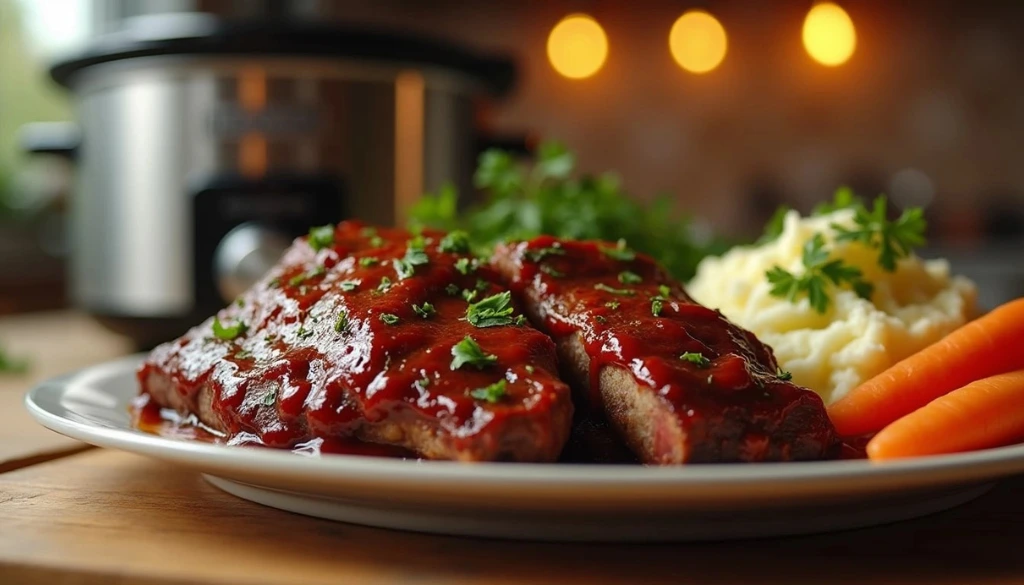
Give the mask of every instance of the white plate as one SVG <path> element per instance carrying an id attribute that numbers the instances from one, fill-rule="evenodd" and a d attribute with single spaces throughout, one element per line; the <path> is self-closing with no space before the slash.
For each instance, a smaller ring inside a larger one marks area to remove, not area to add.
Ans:
<path id="1" fill-rule="evenodd" d="M 701 465 L 673 467 L 495 463 L 471 464 L 338 455 L 310 456 L 253 447 L 233 447 L 151 435 L 131 428 L 127 402 L 137 393 L 134 371 L 142 357 L 134 356 L 56 379 L 34 388 L 25 399 L 29 411 L 43 426 L 94 445 L 138 453 L 195 469 L 216 486 L 239 497 L 297 513 L 366 525 L 437 533 L 531 539 L 612 541 L 724 539 L 807 533 L 865 526 L 920 516 L 959 505 L 983 493 L 995 479 L 1024 471 L 1024 446 L 879 464 L 865 461 L 840 461 L 805 463 Z"/>

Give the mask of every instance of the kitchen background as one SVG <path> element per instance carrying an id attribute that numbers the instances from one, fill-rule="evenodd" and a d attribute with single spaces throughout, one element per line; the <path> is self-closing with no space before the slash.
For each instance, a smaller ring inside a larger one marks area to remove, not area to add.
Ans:
<path id="1" fill-rule="evenodd" d="M 388 0 L 377 1 L 109 0 L 0 0 L 0 314 L 68 304 L 66 208 L 74 185 L 74 166 L 54 148 L 73 126 L 24 126 L 32 122 L 76 120 L 68 91 L 50 80 L 47 67 L 61 55 L 79 51 L 101 34 L 119 30 L 130 16 L 198 11 L 225 17 L 336 23 L 360 28 L 423 34 L 514 59 L 519 74 L 510 92 L 476 112 L 477 122 L 496 136 L 558 139 L 577 155 L 579 169 L 586 172 L 617 171 L 629 192 L 642 199 L 669 192 L 680 211 L 702 219 L 698 225 L 734 239 L 754 239 L 776 206 L 785 203 L 806 211 L 846 183 L 865 195 L 886 192 L 897 206 L 924 205 L 930 224 L 929 255 L 947 255 L 957 270 L 978 280 L 985 306 L 1024 294 L 1024 31 L 1024 3 L 860 0 L 821 5 L 805 0 L 644 1 L 574 0 L 499 2 Z M 411 182 L 417 188 L 436 190 L 441 176 Z M 26 145 L 44 154 L 25 156 Z"/>

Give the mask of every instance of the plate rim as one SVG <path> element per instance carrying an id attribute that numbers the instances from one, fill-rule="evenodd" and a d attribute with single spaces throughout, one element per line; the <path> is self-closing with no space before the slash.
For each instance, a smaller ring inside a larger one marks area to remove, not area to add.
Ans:
<path id="1" fill-rule="evenodd" d="M 470 480 L 479 485 L 499 485 L 504 488 L 544 484 L 549 487 L 580 485 L 596 488 L 621 488 L 708 487 L 753 482 L 764 484 L 802 482 L 891 481 L 903 478 L 919 479 L 921 475 L 938 476 L 959 472 L 969 481 L 982 477 L 994 479 L 1024 472 L 1024 444 L 964 453 L 920 457 L 883 462 L 851 460 L 780 463 L 735 463 L 671 466 L 487 462 L 400 460 L 374 456 L 333 454 L 306 456 L 283 450 L 238 447 L 163 437 L 128 428 L 112 428 L 70 419 L 47 409 L 39 403 L 39 396 L 51 392 L 61 396 L 73 388 L 127 369 L 133 373 L 146 354 L 139 353 L 87 367 L 37 383 L 25 393 L 23 402 L 30 415 L 41 425 L 53 431 L 92 445 L 132 452 L 202 468 L 210 465 L 245 473 L 257 465 L 262 471 L 329 480 L 366 481 L 393 481 L 413 478 L 422 485 L 443 485 Z"/>

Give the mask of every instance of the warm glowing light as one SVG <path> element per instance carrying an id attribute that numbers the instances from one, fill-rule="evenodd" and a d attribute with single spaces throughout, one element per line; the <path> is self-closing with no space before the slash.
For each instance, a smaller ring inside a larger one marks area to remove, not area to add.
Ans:
<path id="1" fill-rule="evenodd" d="M 608 55 L 608 42 L 604 30 L 592 17 L 582 14 L 574 14 L 565 17 L 552 29 L 547 42 L 547 55 L 554 69 L 563 76 L 574 79 L 581 79 L 593 76 L 603 65 Z"/>
<path id="2" fill-rule="evenodd" d="M 707 12 L 699 10 L 693 10 L 685 13 L 676 20 L 671 29 L 669 36 L 669 48 L 674 59 L 682 68 L 693 73 L 706 73 L 718 67 L 725 58 L 727 50 L 727 36 L 724 28 L 716 18 Z"/>
<path id="3" fill-rule="evenodd" d="M 838 66 L 849 60 L 855 50 L 857 41 L 855 28 L 851 18 L 840 6 L 830 2 L 816 4 L 809 12 L 803 24 L 802 36 L 804 45 L 809 55 L 818 62 L 827 66 Z"/>

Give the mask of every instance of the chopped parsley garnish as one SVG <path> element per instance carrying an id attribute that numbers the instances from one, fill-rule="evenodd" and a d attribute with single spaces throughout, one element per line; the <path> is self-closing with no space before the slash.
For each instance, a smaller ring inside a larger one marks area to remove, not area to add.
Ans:
<path id="1" fill-rule="evenodd" d="M 275 389 L 271 389 L 262 396 L 261 400 L 262 406 L 272 406 L 275 402 L 277 393 Z"/>
<path id="2" fill-rule="evenodd" d="M 893 221 L 887 220 L 887 199 L 883 196 L 875 199 L 871 212 L 862 205 L 855 205 L 854 229 L 837 224 L 831 224 L 838 242 L 860 242 L 879 251 L 878 264 L 889 273 L 895 271 L 897 261 L 910 255 L 914 247 L 922 246 L 925 242 L 924 234 L 927 226 L 921 208 L 912 208 L 903 211 L 899 218 Z"/>
<path id="3" fill-rule="evenodd" d="M 491 284 L 486 281 L 481 279 L 477 279 L 475 286 L 475 290 L 482 292 L 487 290 Z"/>
<path id="4" fill-rule="evenodd" d="M 431 383 L 430 378 L 424 375 L 415 383 L 420 389 L 428 387 Z"/>
<path id="5" fill-rule="evenodd" d="M 383 276 L 376 290 L 381 293 L 385 292 L 390 289 L 392 285 L 392 281 L 387 276 Z"/>
<path id="6" fill-rule="evenodd" d="M 466 289 L 462 289 L 461 294 L 462 298 L 467 302 L 471 303 L 475 300 L 478 295 L 478 291 L 474 290 Z"/>
<path id="7" fill-rule="evenodd" d="M 245 350 L 241 350 L 237 352 L 232 356 L 236 359 L 244 360 L 251 359 L 253 356 L 252 352 Z"/>
<path id="8" fill-rule="evenodd" d="M 602 283 L 594 284 L 594 288 L 608 293 L 623 296 L 631 296 L 635 294 L 635 291 L 628 289 L 617 289 Z"/>
<path id="9" fill-rule="evenodd" d="M 279 277 L 275 277 L 270 281 L 268 283 L 268 288 L 277 288 L 280 286 L 280 282 L 281 282 Z"/>
<path id="10" fill-rule="evenodd" d="M 609 301 L 604 304 L 604 306 L 612 310 L 617 310 L 620 306 L 620 302 L 616 301 Z"/>
<path id="11" fill-rule="evenodd" d="M 436 310 L 434 306 L 429 302 L 425 302 L 421 305 L 412 304 L 413 312 L 415 313 L 425 319 L 426 319 L 435 314 L 436 314 Z"/>
<path id="12" fill-rule="evenodd" d="M 785 218 L 791 208 L 783 205 L 777 208 L 768 222 L 763 233 L 754 245 L 761 245 L 776 241 L 783 231 Z"/>
<path id="13" fill-rule="evenodd" d="M 299 327 L 296 334 L 300 339 L 304 339 L 312 335 L 312 331 L 306 329 L 304 324 Z"/>
<path id="14" fill-rule="evenodd" d="M 663 300 L 668 300 L 671 296 L 671 290 L 669 286 L 665 285 L 659 285 L 658 289 L 660 294 L 663 298 Z"/>
<path id="15" fill-rule="evenodd" d="M 596 315 L 594 318 L 596 322 L 600 323 L 601 324 L 607 324 L 607 320 L 604 316 L 600 315 Z"/>
<path id="16" fill-rule="evenodd" d="M 371 237 L 369 241 L 370 246 L 374 248 L 379 248 L 383 246 L 384 242 L 383 238 L 375 235 L 375 236 Z"/>
<path id="17" fill-rule="evenodd" d="M 377 258 L 369 256 L 365 257 L 359 258 L 359 263 L 361 267 L 367 267 L 375 265 L 380 261 Z"/>
<path id="18" fill-rule="evenodd" d="M 447 253 L 468 253 L 470 250 L 470 240 L 467 232 L 460 230 L 454 230 L 441 239 L 439 246 L 439 251 Z"/>
<path id="19" fill-rule="evenodd" d="M 534 366 L 530 365 L 526 365 L 524 369 L 527 373 L 532 374 L 536 371 L 535 370 Z"/>
<path id="20" fill-rule="evenodd" d="M 700 368 L 707 368 L 710 364 L 710 360 L 704 356 L 699 352 L 685 352 L 680 357 L 681 360 L 689 362 Z"/>
<path id="21" fill-rule="evenodd" d="M 314 227 L 309 230 L 308 241 L 311 248 L 316 251 L 332 246 L 334 243 L 334 235 L 335 229 L 334 225 L 329 224 L 324 226 Z"/>
<path id="22" fill-rule="evenodd" d="M 852 189 L 846 185 L 837 189 L 831 202 L 817 204 L 812 211 L 812 216 L 817 216 L 826 215 L 842 209 L 846 209 L 863 205 L 863 201 L 855 195 Z"/>
<path id="23" fill-rule="evenodd" d="M 513 322 L 516 326 L 521 326 L 525 324 L 526 322 L 526 316 L 521 314 L 516 316 Z"/>
<path id="24" fill-rule="evenodd" d="M 412 240 L 403 258 L 394 260 L 394 266 L 399 278 L 404 280 L 414 275 L 416 266 L 428 264 L 429 258 L 422 247 L 418 247 L 414 246 Z"/>
<path id="25" fill-rule="evenodd" d="M 534 262 L 539 262 L 548 256 L 553 255 L 563 255 L 566 253 L 564 249 L 558 246 L 551 246 L 535 249 L 530 249 L 526 250 L 525 254 L 528 259 Z"/>
<path id="26" fill-rule="evenodd" d="M 457 285 L 453 283 L 449 283 L 445 288 L 445 292 L 451 296 L 455 296 L 459 295 L 460 289 Z"/>
<path id="27" fill-rule="evenodd" d="M 511 291 L 506 291 L 485 298 L 476 303 L 470 304 L 467 309 L 466 318 L 469 323 L 480 328 L 510 325 L 514 322 L 513 314 L 516 309 L 512 306 Z"/>
<path id="28" fill-rule="evenodd" d="M 388 325 L 394 325 L 399 322 L 399 317 L 396 315 L 388 313 L 381 313 L 379 316 L 380 321 L 381 321 Z"/>
<path id="29" fill-rule="evenodd" d="M 378 233 L 376 227 L 368 226 L 361 229 L 360 235 L 364 237 L 370 237 L 374 236 Z"/>
<path id="30" fill-rule="evenodd" d="M 544 273 L 555 278 L 560 278 L 565 276 L 565 274 L 550 266 L 546 264 L 541 264 L 539 270 Z"/>
<path id="31" fill-rule="evenodd" d="M 635 259 L 635 252 L 627 247 L 626 241 L 623 239 L 619 239 L 615 247 L 608 247 L 602 246 L 601 251 L 608 257 L 618 261 L 631 261 Z"/>
<path id="32" fill-rule="evenodd" d="M 239 297 L 235 302 L 236 306 L 240 308 L 244 308 L 245 306 L 245 301 L 243 298 Z"/>
<path id="33" fill-rule="evenodd" d="M 342 291 L 349 292 L 355 290 L 360 283 L 360 281 L 356 280 L 344 280 L 339 283 L 339 287 Z"/>
<path id="34" fill-rule="evenodd" d="M 343 332 L 347 329 L 349 325 L 349 321 L 347 312 L 343 311 L 337 316 L 334 325 L 334 330 L 339 333 Z"/>
<path id="35" fill-rule="evenodd" d="M 469 336 L 467 336 L 452 347 L 451 352 L 453 359 L 450 365 L 451 370 L 456 370 L 465 365 L 469 365 L 477 368 L 482 369 L 497 362 L 497 356 L 492 354 L 485 353 L 476 341 Z"/>
<path id="36" fill-rule="evenodd" d="M 663 309 L 663 301 L 659 298 L 654 298 L 651 302 L 651 309 L 652 315 L 656 317 L 660 316 Z"/>
<path id="37" fill-rule="evenodd" d="M 620 283 L 627 284 L 638 284 L 642 282 L 642 277 L 633 272 L 629 271 L 623 271 L 618 274 L 618 279 Z"/>
<path id="38" fill-rule="evenodd" d="M 506 381 L 502 379 L 490 385 L 470 391 L 470 396 L 478 400 L 485 401 L 492 404 L 500 402 L 507 395 L 506 385 Z"/>
<path id="39" fill-rule="evenodd" d="M 804 273 L 798 276 L 778 266 L 774 267 L 765 274 L 772 287 L 769 294 L 794 302 L 806 294 L 810 305 L 816 311 L 823 314 L 828 310 L 831 301 L 827 290 L 829 283 L 838 286 L 848 284 L 860 298 L 870 298 L 874 287 L 864 279 L 861 270 L 838 259 L 829 260 L 829 252 L 825 245 L 824 237 L 820 234 L 816 235 L 804 244 L 802 259 Z"/>
<path id="40" fill-rule="evenodd" d="M 778 368 L 777 372 L 777 376 L 779 380 L 786 381 L 792 381 L 792 373 Z"/>
<path id="41" fill-rule="evenodd" d="M 311 271 L 294 276 L 289 281 L 289 286 L 297 286 L 309 279 L 322 276 L 326 273 L 326 267 L 322 265 L 316 267 Z"/>
<path id="42" fill-rule="evenodd" d="M 475 260 L 468 258 L 461 258 L 456 261 L 454 265 L 457 271 L 462 274 L 465 275 L 475 271 L 477 267 L 477 263 Z"/>
<path id="43" fill-rule="evenodd" d="M 220 322 L 218 317 L 215 315 L 212 325 L 212 330 L 215 337 L 222 340 L 233 340 L 242 335 L 247 331 L 247 326 L 244 322 L 240 321 L 231 326 L 225 326 Z"/>

